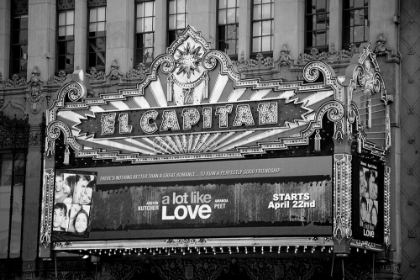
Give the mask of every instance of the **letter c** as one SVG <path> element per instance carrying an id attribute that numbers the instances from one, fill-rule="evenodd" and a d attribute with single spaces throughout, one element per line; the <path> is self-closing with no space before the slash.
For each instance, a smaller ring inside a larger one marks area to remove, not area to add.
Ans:
<path id="1" fill-rule="evenodd" d="M 151 134 L 157 131 L 159 129 L 158 128 L 155 122 L 151 123 L 150 124 L 150 120 L 156 120 L 158 113 L 156 110 L 147 110 L 142 116 L 140 120 L 140 126 L 143 131 L 148 134 Z"/>

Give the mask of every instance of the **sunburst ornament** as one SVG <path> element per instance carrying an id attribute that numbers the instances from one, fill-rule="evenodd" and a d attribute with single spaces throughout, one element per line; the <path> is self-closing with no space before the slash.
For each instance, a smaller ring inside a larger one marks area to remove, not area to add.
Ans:
<path id="1" fill-rule="evenodd" d="M 179 69 L 177 73 L 176 72 L 177 75 L 181 74 L 186 75 L 189 80 L 191 76 L 191 74 L 195 74 L 195 71 L 200 72 L 199 67 L 202 61 L 201 54 L 200 55 L 201 46 L 196 47 L 194 46 L 191 47 L 189 42 L 183 49 L 184 50 L 178 49 L 177 50 L 180 54 L 178 59 L 175 61 L 177 66 Z"/>

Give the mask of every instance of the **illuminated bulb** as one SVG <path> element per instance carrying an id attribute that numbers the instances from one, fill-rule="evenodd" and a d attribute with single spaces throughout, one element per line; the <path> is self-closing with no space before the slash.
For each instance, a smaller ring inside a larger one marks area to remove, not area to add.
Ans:
<path id="1" fill-rule="evenodd" d="M 270 254 L 272 251 L 272 247 L 271 245 L 269 251 L 270 249 Z"/>
<path id="2" fill-rule="evenodd" d="M 239 251 L 239 249 L 237 245 L 236 249 L 238 253 Z"/>

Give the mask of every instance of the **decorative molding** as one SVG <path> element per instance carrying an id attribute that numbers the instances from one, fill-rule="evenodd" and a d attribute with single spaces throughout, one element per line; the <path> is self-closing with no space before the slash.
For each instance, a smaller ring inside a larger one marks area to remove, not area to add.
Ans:
<path id="1" fill-rule="evenodd" d="M 264 57 L 263 54 L 259 53 L 256 55 L 256 59 L 252 59 L 246 60 L 244 58 L 244 51 L 243 53 L 242 51 L 240 60 L 236 61 L 233 61 L 232 64 L 233 65 L 237 67 L 238 71 L 250 70 L 261 69 L 268 69 L 274 66 L 274 59 L 271 57 Z"/>
<path id="2" fill-rule="evenodd" d="M 14 16 L 23 15 L 27 15 L 28 13 L 28 0 L 12 0 L 12 13 Z"/>
<path id="3" fill-rule="evenodd" d="M 348 84 L 348 99 L 354 101 L 354 107 L 359 108 L 348 112 L 357 116 L 350 116 L 358 120 L 357 128 L 359 132 L 359 146 L 371 151 L 372 154 L 382 156 L 389 152 L 391 145 L 390 112 L 389 104 L 393 101 L 393 96 L 387 94 L 385 86 L 375 54 L 370 47 L 370 45 L 366 45 L 363 49 L 362 53 L 358 59 L 356 66 L 350 66 L 354 69 L 348 69 L 345 73 L 351 73 L 351 77 L 346 74 L 346 80 Z M 383 137 L 379 139 L 377 131 L 370 131 L 371 126 L 372 112 L 374 106 L 376 115 L 381 112 L 385 121 L 382 129 Z M 359 111 L 362 107 L 366 112 L 361 118 Z M 362 105 L 361 101 L 361 96 L 365 101 Z M 359 96 L 354 97 L 356 90 Z M 372 97 L 379 94 L 379 98 Z M 383 106 L 381 111 L 379 106 Z M 358 151 L 361 152 L 361 147 Z M 351 125 L 349 122 L 348 127 Z"/>
<path id="4" fill-rule="evenodd" d="M 144 63 L 139 63 L 136 69 L 132 69 L 128 71 L 126 75 L 124 80 L 129 82 L 133 80 L 137 80 L 140 82 L 142 82 L 146 77 L 146 72 L 149 72 L 149 70 L 145 65 Z"/>
<path id="5" fill-rule="evenodd" d="M 117 60 L 114 60 L 111 65 L 111 69 L 108 75 L 106 75 L 106 80 L 109 81 L 113 81 L 117 80 L 121 82 L 122 78 L 123 78 L 123 74 L 122 73 L 119 69 L 119 67 L 117 63 Z"/>
<path id="6" fill-rule="evenodd" d="M 88 0 L 88 6 L 89 8 L 94 7 L 106 6 L 107 4 L 107 0 Z"/>
<path id="7" fill-rule="evenodd" d="M 41 109 L 41 102 L 44 100 L 45 96 L 43 95 L 42 88 L 43 81 L 40 78 L 40 72 L 37 66 L 36 65 L 33 69 L 32 74 L 30 79 L 27 83 L 29 87 L 29 92 L 27 92 L 26 96 L 27 96 L 26 100 L 29 101 L 31 110 L 32 113 L 35 114 L 39 113 Z"/>
<path id="8" fill-rule="evenodd" d="M 351 224 L 352 226 L 351 219 L 351 172 L 351 162 L 352 156 L 347 154 L 334 154 L 334 184 L 335 188 L 334 195 L 333 206 L 335 215 L 334 220 L 333 231 L 333 235 L 336 239 L 340 241 L 344 238 L 351 239 L 352 235 Z"/>
<path id="9" fill-rule="evenodd" d="M 355 45 L 351 44 L 348 50 L 344 49 L 340 51 L 335 51 L 335 45 L 336 44 L 332 43 L 328 52 L 321 52 L 315 47 L 311 49 L 310 53 L 304 53 L 300 54 L 298 60 L 298 64 L 305 64 L 312 61 L 322 61 L 328 63 L 334 63 L 342 61 L 350 61 L 354 54 L 359 53 Z"/>
<path id="10" fill-rule="evenodd" d="M 41 221 L 40 238 L 39 243 L 45 247 L 48 247 L 51 242 L 51 224 L 53 212 L 53 206 L 54 184 L 54 168 L 49 168 L 44 170 L 43 178 L 43 185 L 42 196 L 43 194 L 41 209 Z"/>
<path id="11" fill-rule="evenodd" d="M 51 76 L 47 82 L 47 84 L 51 85 L 56 84 L 60 84 L 60 85 L 64 83 L 67 78 L 67 74 L 64 70 L 60 70 L 58 73 L 58 76 L 53 75 L 52 78 Z"/>
<path id="12" fill-rule="evenodd" d="M 75 0 L 57 0 L 57 9 L 58 11 L 63 10 L 75 9 Z"/>
<path id="13" fill-rule="evenodd" d="M 90 70 L 90 73 L 87 73 L 86 75 L 89 79 L 90 82 L 96 82 L 105 81 L 105 73 L 102 71 L 97 71 L 96 68 L 92 67 Z"/>
<path id="14" fill-rule="evenodd" d="M 390 209 L 391 205 L 390 198 L 391 189 L 390 191 L 391 179 L 391 168 L 387 166 L 385 166 L 384 185 L 384 243 L 387 247 L 388 249 L 391 244 L 391 236 L 390 238 L 391 232 L 390 223 L 391 217 Z"/>
<path id="15" fill-rule="evenodd" d="M 4 83 L 4 87 L 5 89 L 10 88 L 19 88 L 26 87 L 26 79 L 16 74 L 13 74 L 11 79 L 6 80 Z"/>

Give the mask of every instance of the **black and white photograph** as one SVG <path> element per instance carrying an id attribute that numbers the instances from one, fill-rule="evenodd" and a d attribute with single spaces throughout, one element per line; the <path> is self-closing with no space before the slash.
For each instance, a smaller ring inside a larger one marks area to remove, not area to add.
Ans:
<path id="1" fill-rule="evenodd" d="M 90 223 L 90 213 L 92 202 L 92 196 L 96 188 L 96 175 L 97 174 L 77 171 L 77 172 L 62 170 L 57 170 L 55 176 L 54 191 L 54 204 L 53 223 L 52 232 L 63 232 L 71 235 L 84 236 L 88 236 Z"/>

